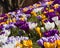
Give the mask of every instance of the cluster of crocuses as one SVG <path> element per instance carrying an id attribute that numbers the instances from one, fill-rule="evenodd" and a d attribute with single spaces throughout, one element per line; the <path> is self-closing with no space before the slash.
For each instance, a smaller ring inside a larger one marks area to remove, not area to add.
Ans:
<path id="1" fill-rule="evenodd" d="M 13 28 L 16 29 L 14 28 L 18 28 L 25 31 L 26 32 L 28 32 L 29 29 L 33 30 L 37 25 L 37 23 L 35 22 L 31 22 L 27 20 L 30 18 L 31 18 L 31 14 L 30 14 L 34 9 L 35 8 L 42 6 L 40 4 L 40 3 L 41 2 L 37 3 L 28 7 L 22 8 L 21 8 L 18 10 L 4 14 L 0 15 L 0 48 L 32 48 L 32 41 L 31 39 L 30 41 L 28 37 L 21 37 L 17 36 L 15 37 L 11 35 L 9 34 L 11 34 L 11 30 L 9 29 Z M 38 9 L 37 8 L 37 10 L 38 10 Z M 39 10 L 40 10 L 40 9 L 39 8 Z M 21 36 L 22 36 L 22 35 L 21 34 Z M 10 37 L 9 38 L 9 36 L 10 36 Z"/>
<path id="2" fill-rule="evenodd" d="M 47 1 L 47 7 L 46 5 L 42 12 L 44 13 L 44 15 L 48 18 L 43 20 L 42 19 L 44 26 L 42 29 L 43 31 L 43 37 L 37 41 L 38 45 L 42 47 L 43 48 L 60 48 L 60 35 L 59 37 L 60 29 L 60 24 L 59 26 L 60 22 L 60 1 L 58 0 L 54 0 L 53 2 L 49 1 L 48 3 Z"/>
<path id="3" fill-rule="evenodd" d="M 59 0 L 49 1 L 51 0 L 47 0 L 43 2 L 39 2 L 24 8 L 21 8 L 18 10 L 4 14 L 0 15 L 0 40 L 1 44 L 0 44 L 2 48 L 9 48 L 7 47 L 12 48 L 10 47 L 15 48 L 24 48 L 22 47 L 28 48 L 26 47 L 31 48 L 32 48 L 32 41 L 30 40 L 26 37 L 27 38 L 23 37 L 21 37 L 14 35 L 17 37 L 15 37 L 11 35 L 15 33 L 18 31 L 16 31 L 18 27 L 19 31 L 18 32 L 22 30 L 25 34 L 27 34 L 25 33 L 29 34 L 30 37 L 30 30 L 32 34 L 33 32 L 36 33 L 37 32 L 36 36 L 38 33 L 39 37 L 42 37 L 40 40 L 37 41 L 40 46 L 47 48 L 52 48 L 50 47 L 55 48 L 57 48 L 55 47 L 59 48 L 60 43 L 59 45 L 60 41 L 60 37 L 58 36 L 60 31 L 60 4 L 59 6 L 60 2 Z M 15 31 L 14 33 L 13 29 L 11 33 L 11 30 L 13 27 Z M 8 36 L 12 36 L 13 37 L 8 37 Z M 43 37 L 41 36 L 45 36 Z"/>
<path id="4" fill-rule="evenodd" d="M 0 42 L 0 46 L 1 48 L 24 48 L 27 47 L 27 48 L 32 48 L 32 41 L 31 40 L 30 41 L 28 37 L 19 37 L 19 36 L 14 37 L 14 36 L 11 36 L 12 37 L 6 38 L 6 37 L 4 37 L 4 40 L 2 39 L 2 42 Z M 3 38 L 1 37 L 1 38 Z M 4 42 L 5 41 L 5 42 Z"/>

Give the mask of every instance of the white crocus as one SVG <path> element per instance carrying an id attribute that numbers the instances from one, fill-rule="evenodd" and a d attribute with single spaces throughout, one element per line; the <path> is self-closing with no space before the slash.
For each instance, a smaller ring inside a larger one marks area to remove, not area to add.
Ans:
<path id="1" fill-rule="evenodd" d="M 3 32 L 5 32 L 4 36 L 9 36 L 10 34 L 10 30 L 5 30 L 4 28 Z"/>
<path id="2" fill-rule="evenodd" d="M 51 22 L 48 22 L 44 24 L 46 29 L 47 30 L 54 29 L 55 25 L 54 22 L 50 23 Z"/>
<path id="3" fill-rule="evenodd" d="M 37 12 L 38 12 L 42 10 L 44 7 L 39 7 L 41 8 L 37 8 L 32 11 Z"/>
<path id="4" fill-rule="evenodd" d="M 51 19 L 55 22 L 58 21 L 58 16 L 56 16 Z"/>
<path id="5" fill-rule="evenodd" d="M 5 35 L 0 35 L 0 42 L 5 43 L 6 42 L 8 37 L 4 36 Z"/>
<path id="6" fill-rule="evenodd" d="M 55 22 L 55 23 L 60 33 L 60 20 L 56 21 Z"/>
<path id="7" fill-rule="evenodd" d="M 29 25 L 29 29 L 31 29 L 31 30 L 35 28 L 37 25 L 37 23 L 33 23 L 29 22 L 28 25 Z"/>
<path id="8" fill-rule="evenodd" d="M 58 26 L 60 26 L 60 20 L 56 21 L 55 20 L 55 24 Z"/>

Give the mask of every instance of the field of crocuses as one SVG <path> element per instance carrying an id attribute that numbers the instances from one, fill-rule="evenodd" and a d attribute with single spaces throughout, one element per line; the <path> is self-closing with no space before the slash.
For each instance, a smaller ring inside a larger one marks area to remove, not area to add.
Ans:
<path id="1" fill-rule="evenodd" d="M 0 48 L 60 48 L 60 0 L 53 0 L 55 1 L 48 0 L 44 0 L 44 1 L 36 3 L 32 5 L 22 8 L 21 8 L 18 10 L 16 10 L 12 12 L 10 12 L 0 15 Z"/>

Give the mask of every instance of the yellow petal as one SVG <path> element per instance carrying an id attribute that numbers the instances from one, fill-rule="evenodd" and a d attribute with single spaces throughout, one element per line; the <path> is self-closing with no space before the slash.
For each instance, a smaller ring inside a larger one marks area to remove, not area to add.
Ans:
<path id="1" fill-rule="evenodd" d="M 47 48 L 51 48 L 51 46 L 49 42 L 44 42 L 44 47 Z"/>
<path id="2" fill-rule="evenodd" d="M 37 7 L 41 6 L 41 4 L 36 4 Z"/>
<path id="3" fill-rule="evenodd" d="M 20 18 L 20 20 L 24 21 L 24 18 Z"/>
<path id="4" fill-rule="evenodd" d="M 12 22 L 11 18 L 10 21 L 11 22 Z"/>
<path id="5" fill-rule="evenodd" d="M 15 24 L 16 20 L 14 17 L 12 20 Z"/>
<path id="6" fill-rule="evenodd" d="M 42 37 L 42 33 L 40 31 L 40 27 L 36 27 L 35 29 L 37 33 L 38 33 L 40 37 Z"/>
<path id="7" fill-rule="evenodd" d="M 31 5 L 28 7 L 33 8 L 35 7 Z"/>
<path id="8" fill-rule="evenodd" d="M 26 46 L 32 46 L 32 41 L 30 40 L 23 40 L 23 45 Z"/>
<path id="9" fill-rule="evenodd" d="M 9 24 L 9 21 L 7 19 L 6 24 Z"/>
<path id="10" fill-rule="evenodd" d="M 57 40 L 57 46 L 60 46 L 60 40 Z"/>
<path id="11" fill-rule="evenodd" d="M 23 8 L 23 12 L 24 12 L 28 11 L 28 8 Z"/>
<path id="12" fill-rule="evenodd" d="M 48 5 L 51 5 L 53 2 L 54 1 L 50 1 L 45 3 Z"/>
<path id="13" fill-rule="evenodd" d="M 55 46 L 55 43 L 51 43 L 51 48 L 55 48 L 56 44 Z"/>
<path id="14" fill-rule="evenodd" d="M 55 4 L 54 7 L 54 8 L 58 8 L 59 6 L 59 4 Z"/>
<path id="15" fill-rule="evenodd" d="M 49 12 L 54 12 L 54 9 L 50 9 Z"/>

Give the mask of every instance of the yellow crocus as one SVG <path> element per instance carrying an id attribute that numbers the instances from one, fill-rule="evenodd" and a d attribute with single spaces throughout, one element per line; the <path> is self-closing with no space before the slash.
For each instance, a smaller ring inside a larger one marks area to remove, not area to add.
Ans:
<path id="1" fill-rule="evenodd" d="M 10 18 L 10 15 L 9 14 L 5 14 L 9 17 L 7 18 Z"/>
<path id="2" fill-rule="evenodd" d="M 42 37 L 42 33 L 41 32 L 40 27 L 36 27 L 35 29 L 37 33 L 38 33 L 40 37 Z"/>
<path id="3" fill-rule="evenodd" d="M 29 8 L 34 8 L 34 6 L 30 5 Z"/>
<path id="4" fill-rule="evenodd" d="M 12 20 L 15 24 L 16 20 L 14 17 Z"/>
<path id="5" fill-rule="evenodd" d="M 59 4 L 55 4 L 54 7 L 55 9 L 59 7 Z"/>
<path id="6" fill-rule="evenodd" d="M 43 18 L 41 19 L 45 19 L 47 17 L 43 14 L 39 15 Z"/>
<path id="7" fill-rule="evenodd" d="M 21 18 L 19 19 L 23 21 L 24 21 L 24 17 L 23 17 Z"/>
<path id="8" fill-rule="evenodd" d="M 36 4 L 36 8 L 37 7 L 41 6 L 41 4 Z"/>
<path id="9" fill-rule="evenodd" d="M 47 7 L 46 10 L 49 10 Z"/>
<path id="10" fill-rule="evenodd" d="M 10 20 L 10 23 L 13 22 L 11 18 Z"/>
<path id="11" fill-rule="evenodd" d="M 32 15 L 37 16 L 36 12 L 32 11 L 31 13 Z"/>
<path id="12" fill-rule="evenodd" d="M 48 42 L 44 42 L 44 47 L 47 48 L 51 48 L 51 44 Z"/>
<path id="13" fill-rule="evenodd" d="M 60 48 L 60 40 L 55 41 L 57 42 L 57 48 Z"/>
<path id="14" fill-rule="evenodd" d="M 23 44 L 19 43 L 18 42 L 15 46 L 15 48 L 19 47 L 22 48 L 23 46 Z"/>
<path id="15" fill-rule="evenodd" d="M 48 5 L 51 5 L 53 2 L 54 1 L 50 1 L 45 3 Z"/>
<path id="16" fill-rule="evenodd" d="M 56 46 L 57 45 L 53 42 L 54 43 L 50 43 L 51 47 L 51 48 L 55 48 Z"/>
<path id="17" fill-rule="evenodd" d="M 32 40 L 23 40 L 23 43 L 24 47 L 31 48 L 32 48 Z"/>
<path id="18" fill-rule="evenodd" d="M 48 12 L 45 11 L 42 13 L 46 14 Z"/>
<path id="19" fill-rule="evenodd" d="M 8 21 L 7 19 L 6 24 L 9 24 L 9 20 Z"/>
<path id="20" fill-rule="evenodd" d="M 54 12 L 54 9 L 50 9 L 49 12 Z"/>
<path id="21" fill-rule="evenodd" d="M 24 12 L 28 11 L 28 8 L 23 8 L 23 12 Z"/>
<path id="22" fill-rule="evenodd" d="M 44 21 L 48 19 L 49 18 L 44 18 L 46 19 L 42 19 L 42 23 L 44 24 Z"/>

